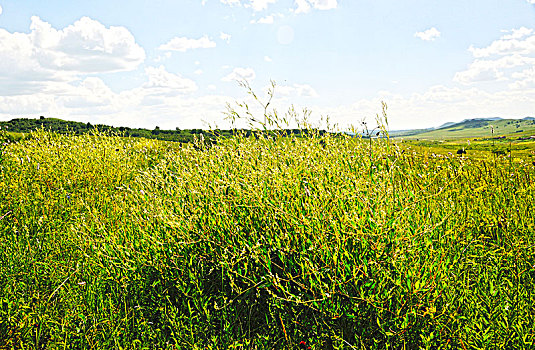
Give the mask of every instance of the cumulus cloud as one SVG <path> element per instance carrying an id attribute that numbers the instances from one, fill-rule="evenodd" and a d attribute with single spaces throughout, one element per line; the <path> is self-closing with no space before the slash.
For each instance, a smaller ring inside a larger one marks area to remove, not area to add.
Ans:
<path id="1" fill-rule="evenodd" d="M 250 81 L 255 79 L 256 75 L 255 71 L 251 68 L 243 68 L 239 67 L 234 69 L 231 73 L 226 76 L 222 78 L 222 81 L 230 82 L 231 81 L 242 80 L 246 79 L 244 80 Z"/>
<path id="2" fill-rule="evenodd" d="M 456 73 L 454 77 L 454 81 L 464 84 L 472 84 L 484 81 L 509 81 L 509 86 L 513 88 L 518 88 L 532 85 L 532 80 L 529 72 L 535 65 L 535 35 L 532 29 L 522 27 L 507 32 L 498 39 L 494 41 L 485 47 L 477 48 L 470 46 L 468 50 L 474 58 L 474 61 L 470 64 L 466 70 Z"/>
<path id="3" fill-rule="evenodd" d="M 0 93 L 13 95 L 32 93 L 43 90 L 54 90 L 60 88 L 61 84 L 79 79 L 79 77 L 87 74 L 108 73 L 122 71 L 130 71 L 135 69 L 145 60 L 145 51 L 136 43 L 132 34 L 125 27 L 106 27 L 97 21 L 84 17 L 73 24 L 59 30 L 54 28 L 48 23 L 35 16 L 31 18 L 30 33 L 12 33 L 0 28 Z"/>
<path id="4" fill-rule="evenodd" d="M 250 7 L 255 11 L 261 11 L 267 9 L 268 5 L 274 3 L 275 3 L 279 0 L 249 0 L 249 3 L 244 6 L 249 7 Z"/>
<path id="5" fill-rule="evenodd" d="M 239 6 L 241 5 L 241 1 L 239 0 L 220 0 L 220 2 L 226 5 L 235 6 Z"/>
<path id="6" fill-rule="evenodd" d="M 255 24 L 273 24 L 274 22 L 274 17 L 273 15 L 269 15 L 264 17 L 257 19 L 259 20 L 251 20 L 250 23 Z"/>
<path id="7" fill-rule="evenodd" d="M 314 8 L 321 10 L 326 10 L 333 9 L 337 7 L 337 0 L 309 0 L 312 4 Z"/>
<path id="8" fill-rule="evenodd" d="M 121 126 L 144 127 L 152 128 L 157 125 L 163 128 L 188 127 L 200 128 L 204 125 L 202 120 L 220 123 L 223 119 L 221 111 L 230 97 L 215 95 L 196 97 L 191 93 L 197 90 L 197 85 L 191 80 L 167 71 L 164 66 L 158 67 L 146 67 L 145 72 L 145 82 L 138 87 L 117 93 L 108 87 L 102 79 L 95 77 L 88 77 L 78 82 L 66 83 L 60 86 L 54 91 L 43 91 L 31 94 L 12 96 L 0 95 L 0 119 L 4 120 L 19 116 L 36 116 L 40 115 L 55 116 L 70 120 Z"/>
<path id="9" fill-rule="evenodd" d="M 338 4 L 336 0 L 295 0 L 296 9 L 292 10 L 296 13 L 306 13 L 313 9 L 323 10 L 336 9 Z M 246 8 L 250 8 L 257 12 L 266 10 L 270 4 L 275 4 L 280 0 L 220 0 L 221 3 L 231 6 L 242 6 Z"/>
<path id="10" fill-rule="evenodd" d="M 469 67 L 466 71 L 457 72 L 454 77 L 454 81 L 466 84 L 484 81 L 507 80 L 506 76 L 509 71 L 518 67 L 523 67 L 535 65 L 535 57 L 527 57 L 517 54 L 506 56 L 494 60 L 490 59 L 485 60 L 477 59 L 469 65 Z"/>
<path id="11" fill-rule="evenodd" d="M 41 66 L 47 69 L 70 71 L 88 73 L 97 73 L 130 70 L 135 69 L 145 59 L 145 52 L 140 46 L 136 44 L 133 36 L 125 27 L 113 27 L 107 28 L 100 23 L 87 17 L 83 17 L 78 21 L 62 30 L 56 30 L 48 23 L 34 15 L 31 19 L 31 27 L 30 39 L 36 51 L 35 55 Z"/>
<path id="12" fill-rule="evenodd" d="M 255 11 L 259 11 L 266 10 L 269 4 L 273 4 L 277 2 L 279 0 L 220 0 L 221 2 L 222 3 L 231 6 L 242 6 L 246 8 L 251 8 Z"/>
<path id="13" fill-rule="evenodd" d="M 525 69 L 519 72 L 515 72 L 512 74 L 513 82 L 509 84 L 509 87 L 514 90 L 518 90 L 525 89 L 531 87 L 531 88 L 535 87 L 535 64 L 533 66 Z"/>
<path id="14" fill-rule="evenodd" d="M 216 43 L 208 38 L 205 34 L 204 36 L 198 39 L 192 39 L 184 37 L 175 37 L 171 39 L 168 43 L 162 45 L 158 48 L 159 50 L 184 52 L 192 49 L 207 48 L 212 48 L 216 47 Z"/>
<path id="15" fill-rule="evenodd" d="M 196 84 L 193 80 L 185 78 L 178 74 L 174 74 L 167 71 L 163 65 L 158 67 L 147 67 L 145 70 L 148 80 L 142 87 L 146 89 L 156 89 L 167 94 L 186 93 L 195 92 L 198 88 Z"/>
<path id="16" fill-rule="evenodd" d="M 0 15 L 2 14 L 2 10 L 3 12 L 1 5 L 0 7 Z"/>
<path id="17" fill-rule="evenodd" d="M 504 74 L 497 69 L 491 62 L 485 61 L 476 61 L 471 64 L 469 69 L 464 71 L 458 72 L 455 75 L 453 80 L 460 83 L 464 84 L 468 84 L 480 82 L 491 81 L 504 80 Z"/>
<path id="18" fill-rule="evenodd" d="M 329 115 L 332 122 L 337 123 L 343 128 L 348 128 L 351 124 L 358 128 L 361 118 L 368 118 L 368 122 L 372 124 L 374 116 L 380 111 L 382 101 L 387 102 L 389 126 L 391 130 L 397 130 L 413 128 L 434 127 L 442 124 L 446 121 L 457 122 L 467 118 L 494 117 L 512 117 L 521 118 L 533 114 L 533 102 L 535 98 L 535 89 L 524 90 L 488 92 L 474 87 L 468 88 L 449 87 L 442 85 L 438 85 L 421 92 L 406 95 L 396 94 L 386 91 L 379 92 L 376 97 L 368 99 L 361 99 L 349 104 L 332 107 L 308 106 L 317 115 Z"/>
<path id="19" fill-rule="evenodd" d="M 531 54 L 535 53 L 535 35 L 532 35 L 533 31 L 534 30 L 523 27 L 511 30 L 511 34 L 504 35 L 499 39 L 491 43 L 489 46 L 481 48 L 474 48 L 472 45 L 469 50 L 475 58 L 488 57 L 495 55 L 524 54 Z"/>
<path id="20" fill-rule="evenodd" d="M 287 97 L 295 96 L 302 97 L 316 98 L 320 96 L 318 94 L 313 87 L 307 84 L 294 84 L 292 85 L 277 85 L 275 88 L 275 94 Z"/>
<path id="21" fill-rule="evenodd" d="M 308 13 L 312 8 L 320 10 L 328 10 L 337 8 L 337 0 L 294 0 L 297 7 L 294 11 L 298 14 L 299 13 Z"/>
<path id="22" fill-rule="evenodd" d="M 437 38 L 440 37 L 441 33 L 434 27 L 424 31 L 415 33 L 414 36 L 419 38 L 425 41 L 433 41 Z"/>
<path id="23" fill-rule="evenodd" d="M 531 34 L 533 31 L 533 29 L 530 29 L 525 27 L 521 27 L 521 28 L 510 30 L 512 31 L 505 31 L 503 32 L 510 33 L 512 34 L 507 34 L 501 37 L 501 39 L 507 39 L 505 40 L 512 39 L 520 39 Z"/>
<path id="24" fill-rule="evenodd" d="M 11 74 L 18 74 L 23 72 L 34 73 L 36 77 L 43 77 L 59 79 L 61 75 L 67 75 L 89 73 L 101 73 L 134 70 L 145 60 L 145 52 L 136 42 L 131 33 L 123 27 L 113 27 L 107 28 L 98 22 L 85 16 L 73 24 L 61 30 L 56 30 L 48 23 L 43 21 L 34 15 L 31 19 L 30 34 L 12 33 L 0 28 L 0 72 L 3 76 Z"/>
<path id="25" fill-rule="evenodd" d="M 78 86 L 74 86 L 64 92 L 58 102 L 60 102 L 62 106 L 70 109 L 81 110 L 89 108 L 93 108 L 102 107 L 99 112 L 102 113 L 103 109 L 107 109 L 116 104 L 115 95 L 112 91 L 100 78 L 94 77 L 87 77 Z"/>

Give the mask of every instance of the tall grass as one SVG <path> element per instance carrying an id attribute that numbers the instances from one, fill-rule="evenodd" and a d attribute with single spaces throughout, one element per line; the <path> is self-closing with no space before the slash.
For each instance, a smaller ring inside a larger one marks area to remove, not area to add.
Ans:
<path id="1" fill-rule="evenodd" d="M 388 138 L 364 139 L 310 132 L 304 138 L 262 131 L 249 139 L 238 135 L 208 147 L 201 143 L 181 147 L 155 141 L 125 139 L 108 135 L 65 136 L 39 131 L 22 142 L 5 146 L 0 168 L 0 342 L 6 348 L 73 348 L 290 349 L 477 348 L 530 348 L 534 346 L 535 228 L 535 167 L 528 162 L 434 156 L 401 149 Z"/>

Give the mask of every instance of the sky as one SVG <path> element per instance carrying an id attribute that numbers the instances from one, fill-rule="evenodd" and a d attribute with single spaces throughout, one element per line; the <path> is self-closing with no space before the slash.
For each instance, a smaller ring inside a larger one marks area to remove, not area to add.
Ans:
<path id="1" fill-rule="evenodd" d="M 241 111 L 235 103 L 246 102 L 254 115 L 262 116 L 261 106 L 236 81 L 247 80 L 260 101 L 266 103 L 270 80 L 276 83 L 272 104 L 280 116 L 293 104 L 298 112 L 307 107 L 312 124 L 326 118 L 343 129 L 359 125 L 363 118 L 371 122 L 381 110 L 381 100 L 387 104 L 389 128 L 393 130 L 432 127 L 445 123 L 485 117 L 520 118 L 535 115 L 535 0 L 150 0 L 102 0 L 84 1 L 0 0 L 0 119 L 49 117 L 119 126 L 171 129 L 206 128 L 213 127 L 228 128 L 234 125 L 224 116 L 228 103 Z"/>

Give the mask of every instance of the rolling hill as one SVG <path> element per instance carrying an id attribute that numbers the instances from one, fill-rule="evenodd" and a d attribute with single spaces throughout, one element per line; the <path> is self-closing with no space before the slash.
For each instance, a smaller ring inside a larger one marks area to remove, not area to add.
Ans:
<path id="1" fill-rule="evenodd" d="M 474 138 L 494 138 L 506 136 L 506 137 L 519 138 L 529 137 L 535 135 L 535 118 L 531 117 L 527 117 L 523 119 L 511 119 L 489 118 L 466 119 L 458 123 L 446 123 L 437 128 L 423 129 L 418 130 L 394 131 L 392 134 L 393 137 L 408 139 L 444 140 L 451 139 Z"/>

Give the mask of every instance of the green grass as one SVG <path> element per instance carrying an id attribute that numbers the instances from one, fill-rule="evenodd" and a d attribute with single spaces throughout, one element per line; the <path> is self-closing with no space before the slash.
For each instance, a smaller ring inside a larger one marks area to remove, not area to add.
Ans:
<path id="1" fill-rule="evenodd" d="M 535 235 L 535 168 L 529 157 L 484 156 L 476 158 L 431 153 L 423 146 L 408 146 L 386 139 L 368 140 L 322 135 L 220 139 L 216 146 L 180 145 L 151 140 L 134 140 L 105 135 L 66 136 L 41 131 L 22 141 L 4 145 L 0 162 L 0 343 L 4 348 L 45 349 L 84 348 L 107 349 L 298 349 L 300 341 L 315 349 L 440 349 L 533 348 L 535 340 Z"/>
<path id="2" fill-rule="evenodd" d="M 448 156 L 455 154 L 459 151 L 464 150 L 467 157 L 481 160 L 494 158 L 496 156 L 503 156 L 515 162 L 526 161 L 535 161 L 535 140 L 518 140 L 505 138 L 496 140 L 483 139 L 475 140 L 466 139 L 444 140 L 398 140 L 398 143 L 409 149 L 415 150 L 425 155 L 437 155 Z"/>
<path id="3" fill-rule="evenodd" d="M 503 119 L 494 121 L 474 120 L 470 120 L 448 127 L 407 136 L 398 136 L 401 138 L 409 140 L 453 140 L 466 139 L 504 137 L 515 139 L 535 136 L 535 120 L 525 119 Z"/>

